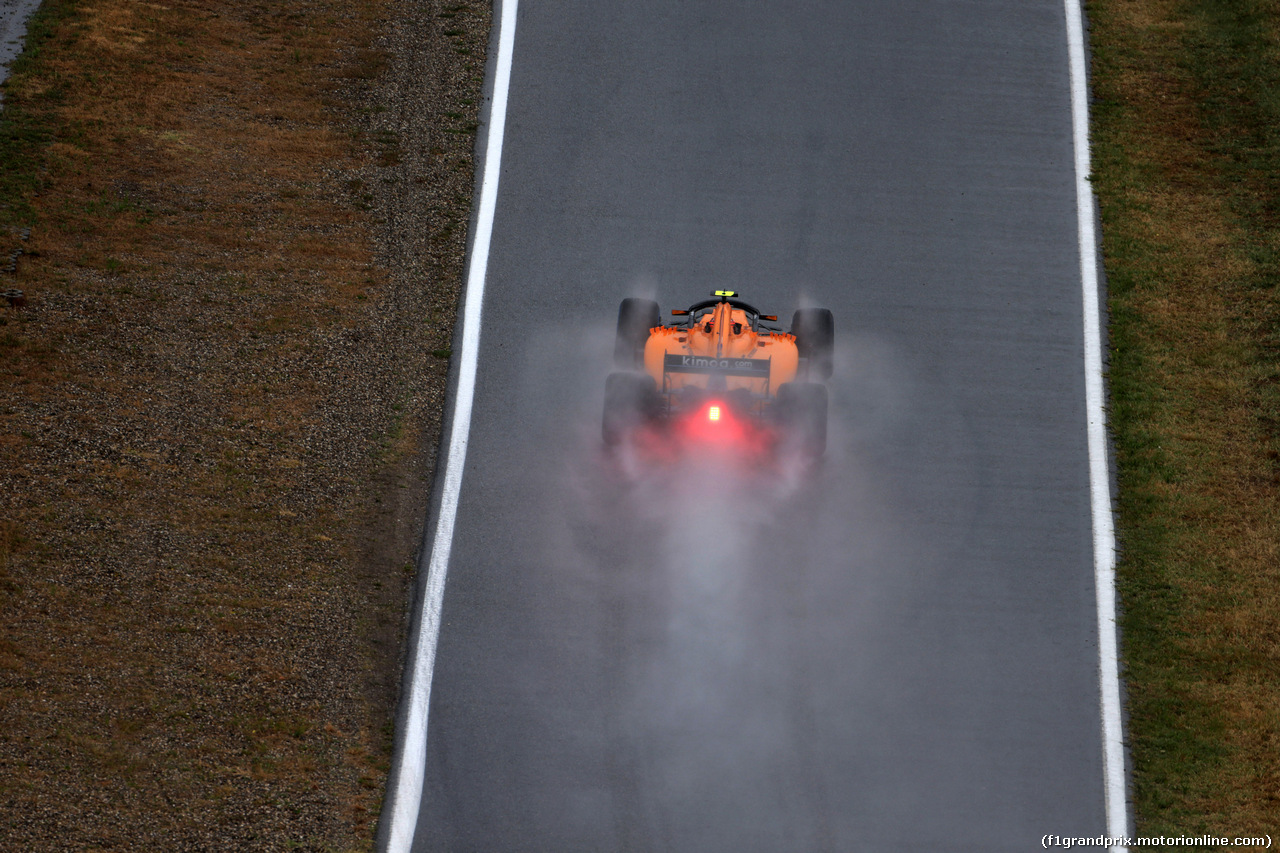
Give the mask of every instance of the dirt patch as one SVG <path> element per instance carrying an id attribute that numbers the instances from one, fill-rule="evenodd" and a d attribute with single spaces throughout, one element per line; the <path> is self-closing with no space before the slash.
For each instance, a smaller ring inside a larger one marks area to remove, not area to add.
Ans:
<path id="1" fill-rule="evenodd" d="M 293 0 L 272 4 L 49 0 L 32 27 L 32 44 L 7 85 L 0 168 L 0 256 L 21 250 L 16 271 L 0 284 L 25 291 L 26 307 L 0 307 L 0 774 L 0 850 L 344 850 L 370 847 L 387 765 L 406 611 L 440 418 L 470 204 L 473 144 L 489 18 L 487 4 L 390 0 Z"/>

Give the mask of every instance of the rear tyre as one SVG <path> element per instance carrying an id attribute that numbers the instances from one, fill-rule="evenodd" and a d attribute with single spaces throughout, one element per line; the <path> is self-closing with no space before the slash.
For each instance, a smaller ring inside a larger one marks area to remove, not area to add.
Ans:
<path id="1" fill-rule="evenodd" d="M 660 414 L 661 402 L 654 380 L 646 374 L 630 373 L 611 373 L 606 380 L 602 430 L 604 442 L 608 446 L 616 446 L 634 431 L 655 421 Z"/>
<path id="2" fill-rule="evenodd" d="M 658 304 L 654 301 L 634 298 L 628 298 L 621 301 L 618 316 L 614 360 L 617 367 L 624 369 L 638 369 L 642 367 L 644 348 L 651 329 L 661 324 L 661 317 Z"/>
<path id="3" fill-rule="evenodd" d="M 824 384 L 793 382 L 779 386 L 776 403 L 784 444 L 787 449 L 799 452 L 805 456 L 815 458 L 822 456 L 825 452 L 827 439 L 828 393 Z"/>
<path id="4" fill-rule="evenodd" d="M 824 308 L 804 308 L 796 311 L 793 316 L 791 334 L 795 336 L 799 356 L 807 360 L 809 373 L 808 377 L 825 380 L 830 377 L 833 371 L 834 327 L 834 319 L 831 311 Z"/>

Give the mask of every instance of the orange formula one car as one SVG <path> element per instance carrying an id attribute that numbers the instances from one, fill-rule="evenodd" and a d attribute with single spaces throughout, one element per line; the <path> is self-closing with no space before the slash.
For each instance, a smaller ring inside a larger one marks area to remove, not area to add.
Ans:
<path id="1" fill-rule="evenodd" d="M 789 334 L 768 324 L 778 320 L 739 300 L 735 291 L 715 291 L 712 298 L 671 313 L 683 319 L 670 326 L 662 325 L 657 302 L 632 298 L 622 300 L 618 317 L 614 364 L 623 369 L 607 377 L 603 421 L 603 439 L 609 447 L 639 437 L 669 444 L 671 440 L 718 445 L 740 444 L 763 453 L 787 448 L 812 457 L 822 456 L 826 446 L 828 394 L 821 381 L 831 377 L 835 320 L 828 309 L 805 308 L 795 311 Z"/>

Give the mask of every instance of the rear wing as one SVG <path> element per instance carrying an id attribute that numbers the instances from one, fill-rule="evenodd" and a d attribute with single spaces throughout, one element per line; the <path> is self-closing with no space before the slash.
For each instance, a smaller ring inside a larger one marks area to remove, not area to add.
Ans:
<path id="1" fill-rule="evenodd" d="M 722 358 L 666 353 L 664 357 L 663 371 L 664 375 L 670 373 L 717 375 L 762 379 L 767 383 L 769 379 L 771 359 Z"/>
<path id="2" fill-rule="evenodd" d="M 724 390 L 724 378 L 738 377 L 757 381 L 751 384 L 756 387 L 738 389 L 734 393 L 747 392 L 757 413 L 770 395 L 770 377 L 771 359 L 729 358 L 718 358 L 692 355 L 665 353 L 663 362 L 662 395 L 669 412 L 678 404 L 673 393 L 672 382 L 674 376 L 694 374 L 712 377 L 708 381 L 707 390 L 717 387 Z"/>

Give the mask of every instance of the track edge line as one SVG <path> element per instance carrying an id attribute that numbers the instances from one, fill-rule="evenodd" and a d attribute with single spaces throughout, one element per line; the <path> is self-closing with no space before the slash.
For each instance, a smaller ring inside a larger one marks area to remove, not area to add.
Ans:
<path id="1" fill-rule="evenodd" d="M 1069 48 L 1073 141 L 1075 157 L 1079 248 L 1084 310 L 1086 409 L 1099 652 L 1099 696 L 1103 747 L 1104 797 L 1108 837 L 1115 839 L 1129 839 L 1129 816 L 1120 675 L 1117 598 L 1115 586 L 1116 546 L 1106 428 L 1104 364 L 1102 354 L 1099 266 L 1094 197 L 1090 180 L 1091 170 L 1089 132 L 1088 84 L 1082 0 L 1064 0 Z M 1116 843 L 1110 850 L 1127 851 L 1127 847 Z"/>
<path id="2" fill-rule="evenodd" d="M 434 536 L 428 558 L 419 562 L 419 573 L 426 570 L 426 581 L 415 623 L 418 632 L 411 640 L 415 651 L 402 693 L 402 712 L 397 733 L 401 745 L 388 778 L 383 824 L 377 847 L 383 853 L 408 853 L 412 848 L 425 780 L 428 712 L 444 592 L 466 459 L 477 368 L 485 281 L 496 204 L 512 61 L 518 0 L 500 0 L 498 47 L 475 234 L 468 265 L 457 380 L 447 458 Z"/>

